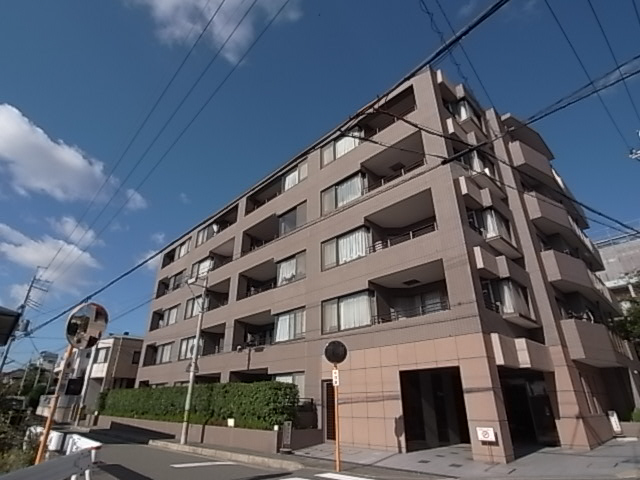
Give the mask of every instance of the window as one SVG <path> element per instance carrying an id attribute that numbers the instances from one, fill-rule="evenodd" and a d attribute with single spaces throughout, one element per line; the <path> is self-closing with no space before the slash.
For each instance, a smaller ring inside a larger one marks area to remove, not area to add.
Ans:
<path id="1" fill-rule="evenodd" d="M 277 287 L 306 277 L 306 252 L 301 252 L 294 256 L 276 263 L 277 271 Z"/>
<path id="2" fill-rule="evenodd" d="M 336 159 L 352 150 L 360 144 L 364 133 L 360 127 L 356 127 L 349 130 L 346 134 L 327 144 L 321 149 L 321 164 L 323 167 L 334 161 Z"/>
<path id="3" fill-rule="evenodd" d="M 371 310 L 372 297 L 370 292 L 366 291 L 336 299 L 329 300 L 322 303 L 322 327 L 323 333 L 329 333 L 364 326 L 371 325 L 372 321 Z"/>
<path id="4" fill-rule="evenodd" d="M 134 351 L 132 355 L 132 364 L 134 365 L 138 365 L 140 362 L 141 355 L 141 351 Z"/>
<path id="5" fill-rule="evenodd" d="M 171 351 L 173 343 L 169 343 L 163 344 L 157 346 L 155 360 L 155 364 L 161 364 L 170 362 L 171 358 Z"/>
<path id="6" fill-rule="evenodd" d="M 370 233 L 368 228 L 363 227 L 343 235 L 327 241 L 322 244 L 322 266 L 323 270 L 331 268 L 367 255 L 370 244 Z"/>
<path id="7" fill-rule="evenodd" d="M 184 270 L 170 277 L 169 282 L 169 290 L 175 290 L 181 287 L 183 283 L 185 271 Z"/>
<path id="8" fill-rule="evenodd" d="M 275 324 L 275 342 L 281 342 L 300 338 L 304 337 L 305 330 L 306 316 L 304 309 L 298 309 L 276 315 Z"/>
<path id="9" fill-rule="evenodd" d="M 361 173 L 358 173 L 327 189 L 322 192 L 322 214 L 326 214 L 349 203 L 363 195 L 364 177 Z"/>
<path id="10" fill-rule="evenodd" d="M 296 185 L 307 177 L 308 171 L 308 167 L 307 160 L 303 160 L 305 161 L 300 162 L 297 167 L 285 174 L 283 178 L 283 191 L 286 191 Z"/>
<path id="11" fill-rule="evenodd" d="M 482 211 L 482 216 L 485 233 L 485 237 L 489 238 L 497 236 L 501 236 L 511 241 L 510 225 L 508 220 L 502 215 L 493 209 L 489 208 Z"/>
<path id="12" fill-rule="evenodd" d="M 102 348 L 98 348 L 96 352 L 96 356 L 95 361 L 96 364 L 106 363 L 108 360 L 110 349 L 110 347 L 106 347 Z"/>
<path id="13" fill-rule="evenodd" d="M 304 398 L 304 393 L 305 373 L 290 373 L 288 374 L 279 374 L 274 376 L 274 380 L 279 382 L 286 383 L 291 383 L 297 385 L 299 394 L 299 398 Z"/>
<path id="14" fill-rule="evenodd" d="M 163 311 L 162 316 L 158 323 L 158 328 L 166 327 L 167 326 L 176 323 L 177 319 L 178 310 L 178 306 L 174 306 Z"/>
<path id="15" fill-rule="evenodd" d="M 205 227 L 198 231 L 196 238 L 196 248 L 211 238 L 221 231 L 220 226 L 217 222 L 213 222 Z"/>
<path id="16" fill-rule="evenodd" d="M 282 236 L 292 231 L 306 223 L 306 202 L 304 202 L 278 217 L 279 227 L 279 235 Z"/>
<path id="17" fill-rule="evenodd" d="M 212 259 L 209 257 L 201 260 L 193 264 L 191 269 L 191 273 L 190 278 L 199 278 L 206 275 L 212 268 Z"/>
<path id="18" fill-rule="evenodd" d="M 194 345 L 195 345 L 195 336 L 187 338 L 181 340 L 179 348 L 178 360 L 183 360 L 192 358 Z M 200 346 L 198 354 L 201 355 L 202 353 L 203 340 L 201 337 L 200 342 Z"/>
<path id="19" fill-rule="evenodd" d="M 468 222 L 472 229 L 478 233 L 482 234 L 484 230 L 484 225 L 481 211 L 475 210 L 471 210 L 467 209 L 467 218 Z"/>
<path id="20" fill-rule="evenodd" d="M 487 158 L 484 154 L 476 151 L 467 154 L 460 158 L 460 162 L 464 165 L 471 170 L 472 173 L 484 173 L 492 178 L 496 178 L 495 166 L 492 161 Z"/>
<path id="21" fill-rule="evenodd" d="M 198 295 L 198 296 L 188 299 L 185 306 L 185 314 L 184 318 L 187 319 L 195 316 L 200 314 L 201 309 L 202 305 L 202 295 Z"/>
<path id="22" fill-rule="evenodd" d="M 526 288 L 515 282 L 510 279 L 497 280 L 499 281 L 482 280 L 481 282 L 484 301 L 487 308 L 491 309 L 504 314 L 517 314 L 530 317 L 529 300 Z"/>
<path id="23" fill-rule="evenodd" d="M 178 259 L 182 257 L 188 253 L 191 239 L 189 238 L 178 246 L 176 249 L 176 259 Z"/>

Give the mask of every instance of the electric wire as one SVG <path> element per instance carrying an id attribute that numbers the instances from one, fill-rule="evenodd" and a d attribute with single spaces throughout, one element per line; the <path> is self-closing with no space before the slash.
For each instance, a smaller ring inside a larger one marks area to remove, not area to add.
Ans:
<path id="1" fill-rule="evenodd" d="M 609 51 L 620 75 L 622 78 L 623 74 L 618 59 L 613 49 L 605 30 L 593 5 L 592 0 L 588 0 L 588 3 L 597 23 L 602 34 Z M 640 129 L 640 114 L 636 104 L 631 93 L 628 85 L 626 81 L 622 81 L 627 95 L 633 110 L 639 123 L 638 126 Z"/>
<path id="2" fill-rule="evenodd" d="M 583 71 L 585 75 L 589 80 L 594 90 L 596 87 L 590 75 L 571 40 L 565 30 L 562 24 L 550 4 L 548 0 L 544 0 L 547 7 L 566 41 Z M 598 98 L 615 130 L 616 130 L 622 141 L 629 152 L 633 149 L 627 140 L 601 95 L 598 92 Z"/>

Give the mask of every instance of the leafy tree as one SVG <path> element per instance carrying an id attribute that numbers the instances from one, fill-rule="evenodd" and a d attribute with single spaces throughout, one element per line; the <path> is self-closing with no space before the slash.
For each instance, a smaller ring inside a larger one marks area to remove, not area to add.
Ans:
<path id="1" fill-rule="evenodd" d="M 630 303 L 629 307 L 622 318 L 615 320 L 614 325 L 615 331 L 623 338 L 630 341 L 636 346 L 640 346 L 640 301 L 632 300 Z"/>

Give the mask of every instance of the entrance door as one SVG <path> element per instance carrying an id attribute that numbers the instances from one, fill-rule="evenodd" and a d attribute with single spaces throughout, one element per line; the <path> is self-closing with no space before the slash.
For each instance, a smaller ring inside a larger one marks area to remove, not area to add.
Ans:
<path id="1" fill-rule="evenodd" d="M 331 381 L 323 381 L 324 401 L 324 420 L 325 440 L 335 440 L 336 438 L 335 431 L 335 402 L 334 389 Z"/>

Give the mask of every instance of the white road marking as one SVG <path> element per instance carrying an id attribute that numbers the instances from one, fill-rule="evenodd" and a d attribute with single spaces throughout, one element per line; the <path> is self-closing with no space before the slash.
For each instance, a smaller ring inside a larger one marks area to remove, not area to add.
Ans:
<path id="1" fill-rule="evenodd" d="M 169 465 L 173 468 L 183 468 L 202 467 L 208 466 L 231 465 L 235 465 L 235 462 L 217 461 L 210 461 L 208 462 L 185 463 L 179 464 L 175 464 Z"/>
<path id="2" fill-rule="evenodd" d="M 333 480 L 369 480 L 364 477 L 359 477 L 341 474 L 339 473 L 324 473 L 322 474 L 317 474 L 314 476 Z"/>
<path id="3" fill-rule="evenodd" d="M 309 480 L 301 477 L 287 477 L 282 479 L 283 480 Z"/>

